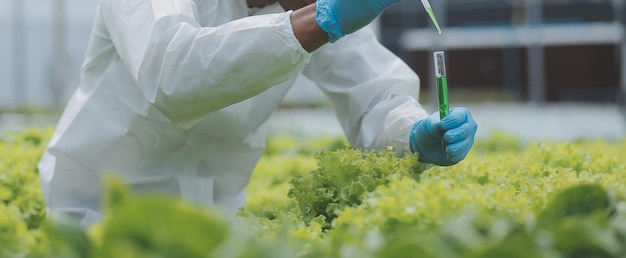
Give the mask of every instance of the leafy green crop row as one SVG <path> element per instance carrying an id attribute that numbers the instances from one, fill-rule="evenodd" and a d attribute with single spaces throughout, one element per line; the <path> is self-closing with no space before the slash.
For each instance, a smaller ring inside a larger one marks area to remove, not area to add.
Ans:
<path id="1" fill-rule="evenodd" d="M 37 172 L 36 165 L 43 151 L 43 143 L 49 136 L 52 131 L 32 130 L 28 130 L 18 133 L 10 133 L 0 141 L 0 257 L 21 257 L 27 254 L 31 256 L 42 256 L 46 254 L 44 237 L 39 229 L 45 215 L 45 209 Z"/>
<path id="2" fill-rule="evenodd" d="M 626 151 L 626 142 L 583 141 L 572 143 L 537 143 L 525 144 L 505 135 L 495 134 L 489 139 L 478 142 L 468 159 L 458 165 L 449 167 L 435 167 L 422 173 L 411 165 L 415 157 L 399 159 L 393 157 L 392 151 L 376 152 L 364 152 L 353 150 L 322 151 L 315 156 L 318 165 L 294 178 L 287 176 L 268 185 L 259 183 L 272 172 L 265 171 L 263 163 L 286 159 L 272 155 L 264 157 L 254 176 L 250 189 L 252 193 L 266 189 L 288 189 L 289 202 L 282 198 L 275 198 L 281 205 L 274 206 L 266 201 L 264 207 L 249 206 L 244 215 L 265 237 L 288 225 L 290 234 L 287 239 L 296 250 L 306 250 L 307 257 L 598 257 L 626 257 Z M 251 194 L 248 203 L 256 203 L 256 197 Z"/>
<path id="3" fill-rule="evenodd" d="M 425 171 L 415 166 L 415 156 L 396 158 L 392 149 L 377 152 L 346 149 L 344 141 L 336 138 L 296 139 L 288 137 L 272 137 L 248 187 L 248 205 L 234 218 L 227 218 L 216 210 L 206 211 L 187 203 L 161 196 L 134 196 L 121 182 L 111 179 L 105 194 L 106 213 L 104 221 L 87 232 L 64 220 L 44 221 L 45 207 L 40 191 L 36 165 L 51 131 L 30 130 L 7 135 L 0 143 L 0 257 L 327 257 L 626 257 L 626 141 L 582 141 L 567 143 L 521 143 L 514 138 L 498 134 L 478 142 L 466 160 L 452 167 L 434 167 Z"/>

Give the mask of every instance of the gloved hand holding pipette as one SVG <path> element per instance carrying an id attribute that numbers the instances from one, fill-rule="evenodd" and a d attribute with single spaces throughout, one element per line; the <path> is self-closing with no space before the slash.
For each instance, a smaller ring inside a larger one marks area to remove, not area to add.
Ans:
<path id="1" fill-rule="evenodd" d="M 383 11 L 390 6 L 396 3 L 402 2 L 404 0 L 317 0 L 317 9 L 316 20 L 319 25 L 329 36 L 329 41 L 334 42 L 347 34 L 353 33 L 371 22 Z"/>
<path id="2" fill-rule="evenodd" d="M 451 109 L 449 114 L 441 120 L 438 112 L 432 114 L 428 117 L 417 122 L 413 127 L 410 134 L 410 140 L 412 151 L 419 153 L 419 161 L 442 166 L 454 165 L 465 158 L 473 145 L 475 134 L 477 130 L 477 125 L 468 109 L 460 107 Z"/>

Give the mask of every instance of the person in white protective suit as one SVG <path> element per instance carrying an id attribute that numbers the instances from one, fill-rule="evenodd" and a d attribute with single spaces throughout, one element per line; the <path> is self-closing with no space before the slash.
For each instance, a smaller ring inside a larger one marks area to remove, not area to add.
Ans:
<path id="1" fill-rule="evenodd" d="M 70 100 L 39 164 L 43 193 L 49 214 L 59 213 L 76 219 L 85 228 L 101 220 L 102 209 L 100 203 L 103 178 L 112 174 L 118 175 L 138 193 L 166 193 L 203 206 L 217 205 L 233 213 L 245 204 L 245 189 L 254 167 L 263 153 L 267 134 L 267 121 L 299 75 L 305 76 L 321 88 L 328 97 L 352 147 L 378 150 L 394 145 L 401 156 L 416 151 L 424 168 L 434 165 L 453 165 L 464 159 L 473 144 L 477 125 L 466 108 L 454 108 L 446 118 L 440 121 L 436 113 L 429 115 L 418 102 L 419 78 L 409 67 L 380 44 L 368 24 L 386 8 L 403 0 L 317 0 L 225 0 L 101 0 L 81 73 L 80 85 Z"/>

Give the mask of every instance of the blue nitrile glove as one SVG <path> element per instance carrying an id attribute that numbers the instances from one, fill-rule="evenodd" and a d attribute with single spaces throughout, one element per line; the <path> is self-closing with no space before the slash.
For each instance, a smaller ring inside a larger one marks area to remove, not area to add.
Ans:
<path id="1" fill-rule="evenodd" d="M 422 162 L 431 163 L 442 166 L 447 166 L 456 164 L 465 158 L 473 145 L 475 134 L 477 130 L 477 125 L 468 109 L 460 107 L 451 109 L 449 114 L 440 121 L 438 111 L 426 118 L 416 122 L 411 131 L 410 136 L 411 147 L 414 152 L 418 152 L 420 161 Z"/>
<path id="2" fill-rule="evenodd" d="M 402 2 L 404 0 L 318 0 L 316 6 L 316 20 L 318 24 L 329 36 L 329 42 L 333 43 L 347 34 L 353 33 L 371 22 L 384 10 L 390 6 L 396 3 Z"/>

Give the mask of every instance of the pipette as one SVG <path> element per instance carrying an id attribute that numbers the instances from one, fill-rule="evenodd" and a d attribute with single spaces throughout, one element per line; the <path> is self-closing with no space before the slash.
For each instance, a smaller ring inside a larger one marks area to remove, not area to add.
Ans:
<path id="1" fill-rule="evenodd" d="M 445 63 L 445 56 L 443 51 L 439 51 L 434 53 L 434 61 L 435 65 L 436 81 L 438 100 L 440 119 L 442 119 L 449 114 L 448 90 L 447 89 L 447 79 Z"/>
<path id="2" fill-rule="evenodd" d="M 441 34 L 442 33 L 440 27 L 434 14 L 431 6 L 428 0 L 421 0 L 422 3 L 426 11 L 430 17 L 436 28 L 439 34 Z"/>

